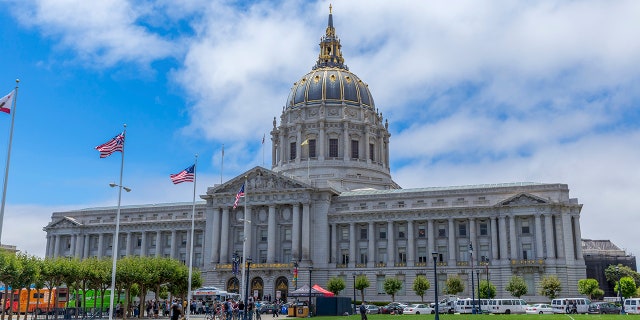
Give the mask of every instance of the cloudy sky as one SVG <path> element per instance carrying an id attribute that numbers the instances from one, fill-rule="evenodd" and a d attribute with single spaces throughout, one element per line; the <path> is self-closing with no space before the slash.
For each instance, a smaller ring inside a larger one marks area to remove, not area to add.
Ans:
<path id="1" fill-rule="evenodd" d="M 318 55 L 318 43 L 327 26 L 328 1 L 289 1 L 55 0 L 1 0 L 0 23 L 2 34 L 0 97 L 12 90 L 20 78 L 2 241 L 34 255 L 45 255 L 45 227 L 54 211 L 117 205 L 117 191 L 107 185 L 119 177 L 120 155 L 100 159 L 94 147 L 112 138 L 128 124 L 123 184 L 134 190 L 123 195 L 123 205 L 191 201 L 192 184 L 171 185 L 168 176 L 192 164 L 198 153 L 198 194 L 257 165 L 270 166 L 270 139 L 262 147 L 262 136 L 271 130 L 273 118 L 279 116 L 292 84 L 311 69 Z M 609 239 L 632 254 L 640 253 L 636 222 L 640 200 L 640 1 L 401 1 L 333 0 L 334 22 L 349 69 L 367 82 L 379 109 L 390 122 L 392 175 L 403 188 L 513 182 L 566 183 L 582 205 L 582 238 Z M 0 157 L 6 159 L 10 117 L 0 114 L 0 129 L 6 132 L 0 140 Z M 224 144 L 224 167 L 220 162 Z"/>

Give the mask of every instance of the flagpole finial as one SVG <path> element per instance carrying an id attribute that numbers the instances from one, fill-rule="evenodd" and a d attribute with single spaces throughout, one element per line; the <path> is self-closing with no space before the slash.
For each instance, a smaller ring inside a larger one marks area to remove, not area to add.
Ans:
<path id="1" fill-rule="evenodd" d="M 16 82 L 17 85 L 20 81 L 20 79 L 17 79 L 15 80 Z"/>
<path id="2" fill-rule="evenodd" d="M 123 127 L 126 128 L 127 126 L 126 122 L 124 125 L 123 123 Z"/>

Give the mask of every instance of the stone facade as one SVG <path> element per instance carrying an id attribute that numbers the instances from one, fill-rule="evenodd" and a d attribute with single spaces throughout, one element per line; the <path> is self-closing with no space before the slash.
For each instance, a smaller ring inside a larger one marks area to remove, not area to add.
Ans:
<path id="1" fill-rule="evenodd" d="M 324 286 L 331 277 L 342 277 L 347 289 L 342 295 L 350 296 L 355 275 L 366 275 L 372 285 L 365 292 L 367 301 L 389 301 L 381 285 L 386 277 L 397 277 L 404 283 L 403 288 L 396 296 L 397 301 L 420 301 L 411 288 L 416 275 L 424 275 L 434 284 L 432 253 L 437 253 L 438 286 L 443 289 L 447 277 L 460 276 L 465 284 L 464 296 L 471 296 L 471 274 L 491 281 L 498 289 L 498 297 L 509 297 L 503 288 L 513 275 L 523 276 L 530 291 L 524 298 L 531 302 L 549 300 L 537 295 L 542 275 L 557 275 L 563 284 L 563 295 L 577 296 L 577 281 L 586 277 L 581 244 L 580 221 L 581 203 L 570 197 L 568 185 L 553 183 L 513 183 L 431 188 L 401 189 L 391 178 L 389 164 L 389 124 L 375 106 L 367 85 L 346 67 L 330 14 L 326 34 L 321 40 L 319 57 L 313 70 L 295 82 L 279 122 L 273 120 L 271 169 L 255 167 L 220 185 L 209 188 L 197 204 L 195 222 L 194 265 L 202 270 L 205 284 L 239 292 L 244 279 L 231 271 L 234 257 L 250 257 L 249 287 L 252 296 L 282 298 L 302 284 L 316 283 Z M 118 255 L 154 255 L 186 260 L 191 228 L 191 203 L 122 207 Z M 115 227 L 116 207 L 55 212 L 47 227 L 47 257 L 67 256 L 80 258 L 112 256 L 111 242 Z M 234 209 L 235 197 L 243 184 L 245 196 Z M 433 289 L 424 298 L 433 301 Z M 298 283 L 293 278 L 294 267 L 298 272 Z"/>

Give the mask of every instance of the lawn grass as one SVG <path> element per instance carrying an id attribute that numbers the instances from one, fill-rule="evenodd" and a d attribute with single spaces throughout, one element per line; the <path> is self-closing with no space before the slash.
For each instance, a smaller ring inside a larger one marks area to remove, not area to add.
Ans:
<path id="1" fill-rule="evenodd" d="M 521 314 L 503 315 L 485 314 L 481 315 L 461 314 L 440 314 L 439 317 L 442 320 L 461 320 L 465 319 L 474 320 L 533 320 L 537 319 L 546 320 L 601 320 L 618 319 L 621 315 L 591 315 L 587 314 L 569 315 L 564 314 L 542 315 L 531 315 Z M 399 315 L 377 314 L 369 315 L 367 315 L 368 320 L 427 320 L 434 319 L 435 315 L 431 314 L 427 315 Z M 360 320 L 360 315 L 354 315 L 350 316 L 318 316 L 312 318 L 316 320 Z"/>

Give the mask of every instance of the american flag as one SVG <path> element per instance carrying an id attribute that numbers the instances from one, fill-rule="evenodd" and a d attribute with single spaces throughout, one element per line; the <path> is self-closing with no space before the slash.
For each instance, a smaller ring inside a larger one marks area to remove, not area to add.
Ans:
<path id="1" fill-rule="evenodd" d="M 176 174 L 172 174 L 171 173 L 170 178 L 174 184 L 178 184 L 184 182 L 193 182 L 195 178 L 195 164 L 187 168 Z"/>
<path id="2" fill-rule="evenodd" d="M 117 151 L 123 152 L 124 146 L 125 136 L 124 132 L 117 135 L 109 141 L 94 148 L 100 152 L 100 158 L 105 158 Z"/>
<path id="3" fill-rule="evenodd" d="M 244 197 L 245 193 L 245 184 L 243 183 L 241 187 L 236 196 L 234 204 L 233 209 L 236 209 L 238 205 L 239 201 L 241 197 Z"/>

